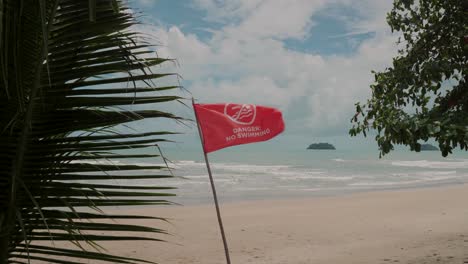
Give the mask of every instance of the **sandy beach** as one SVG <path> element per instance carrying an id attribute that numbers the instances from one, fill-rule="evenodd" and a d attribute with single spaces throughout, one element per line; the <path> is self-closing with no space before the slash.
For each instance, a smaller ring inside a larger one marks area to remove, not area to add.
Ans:
<path id="1" fill-rule="evenodd" d="M 468 258 L 468 184 L 447 187 L 362 193 L 331 197 L 244 202 L 223 204 L 221 208 L 233 263 L 297 264 L 322 263 L 342 264 L 357 263 L 464 263 Z M 139 213 L 171 218 L 171 223 L 157 223 L 158 226 L 168 229 L 172 235 L 165 237 L 170 243 L 141 242 L 106 244 L 109 250 L 128 256 L 136 256 L 161 263 L 176 264 L 187 263 L 214 264 L 225 263 L 224 254 L 214 207 L 210 204 L 196 206 L 176 206 L 167 208 L 138 209 Z"/>

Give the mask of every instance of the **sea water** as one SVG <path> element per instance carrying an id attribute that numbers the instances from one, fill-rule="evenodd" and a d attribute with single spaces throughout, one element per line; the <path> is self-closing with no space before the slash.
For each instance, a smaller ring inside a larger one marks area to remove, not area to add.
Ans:
<path id="1" fill-rule="evenodd" d="M 222 202 L 239 201 L 258 199 L 283 199 L 287 198 L 338 195 L 356 192 L 428 187 L 459 184 L 468 182 L 468 153 L 461 150 L 446 158 L 442 157 L 439 151 L 429 151 L 417 153 L 403 150 L 398 150 L 380 159 L 377 150 L 356 151 L 352 150 L 270 150 L 265 150 L 241 147 L 224 150 L 208 154 L 215 184 L 219 198 Z M 212 194 L 205 162 L 201 150 L 173 149 L 165 149 L 165 156 L 172 160 L 169 164 L 176 178 L 156 181 L 154 184 L 177 187 L 174 192 L 178 196 L 171 200 L 184 204 L 204 203 L 212 201 Z"/>

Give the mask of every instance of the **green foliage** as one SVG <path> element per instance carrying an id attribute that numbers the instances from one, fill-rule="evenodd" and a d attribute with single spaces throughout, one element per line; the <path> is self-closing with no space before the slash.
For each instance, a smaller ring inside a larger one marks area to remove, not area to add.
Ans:
<path id="1" fill-rule="evenodd" d="M 113 240 L 162 240 L 157 234 L 166 234 L 163 230 L 152 227 L 116 223 L 111 219 L 146 219 L 165 220 L 160 218 L 134 215 L 104 214 L 99 208 L 109 206 L 160 205 L 171 204 L 165 199 L 171 195 L 169 187 L 151 185 L 152 180 L 172 177 L 165 166 L 151 166 L 133 165 L 131 161 L 137 158 L 155 158 L 160 155 L 139 153 L 125 154 L 123 150 L 152 148 L 171 132 L 162 131 L 150 132 L 119 133 L 115 126 L 144 118 L 164 118 L 179 120 L 175 115 L 159 110 L 157 103 L 178 101 L 179 97 L 167 94 L 178 86 L 157 87 L 152 81 L 172 74 L 151 73 L 151 67 L 162 64 L 168 60 L 154 57 L 150 44 L 141 39 L 134 41 L 141 35 L 128 29 L 137 23 L 120 0 L 34 0 L 30 1 L 0 0 L 0 222 L 0 263 L 29 263 L 30 259 L 52 263 L 73 263 L 98 260 L 113 263 L 138 263 L 146 261 L 116 256 L 98 251 L 84 251 L 89 247 L 100 249 L 95 242 Z M 59 243 L 51 246 L 35 243 L 41 241 L 72 241 L 77 248 L 68 248 Z M 143 187 L 119 182 L 150 180 Z M 150 110 L 128 110 L 136 104 L 151 106 Z M 123 231 L 128 235 L 115 235 L 115 231 Z M 124 159 L 130 164 L 115 163 Z M 154 234 L 149 236 L 140 232 Z"/>
<path id="2" fill-rule="evenodd" d="M 411 150 L 420 151 L 420 142 L 433 138 L 438 142 L 441 153 L 445 156 L 458 146 L 462 149 L 468 150 L 468 89 L 466 75 L 468 71 L 468 0 L 395 0 L 393 8 L 387 15 L 387 20 L 392 30 L 401 34 L 399 42 L 402 46 L 398 54 L 393 60 L 393 66 L 382 72 L 373 72 L 375 76 L 375 83 L 371 85 L 372 95 L 366 104 L 356 103 L 356 115 L 351 119 L 354 124 L 349 134 L 355 136 L 361 133 L 365 135 L 372 128 L 377 131 L 376 140 L 383 156 L 393 149 L 394 144 L 409 145 Z"/>

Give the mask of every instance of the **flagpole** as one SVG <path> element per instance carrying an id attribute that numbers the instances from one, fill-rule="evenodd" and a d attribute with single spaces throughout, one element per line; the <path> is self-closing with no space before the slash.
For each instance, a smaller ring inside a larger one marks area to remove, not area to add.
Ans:
<path id="1" fill-rule="evenodd" d="M 204 143 L 202 135 L 202 131 L 200 125 L 198 121 L 198 116 L 194 105 L 195 103 L 193 97 L 192 99 L 192 104 L 194 109 L 195 117 L 199 134 L 202 145 L 205 161 L 207 168 L 211 185 L 211 187 L 215 204 L 217 216 L 217 218 L 219 225 L 223 242 L 226 259 L 227 264 L 231 264 L 229 253 L 229 250 L 224 230 L 219 206 L 215 187 L 207 154 L 204 147 Z"/>

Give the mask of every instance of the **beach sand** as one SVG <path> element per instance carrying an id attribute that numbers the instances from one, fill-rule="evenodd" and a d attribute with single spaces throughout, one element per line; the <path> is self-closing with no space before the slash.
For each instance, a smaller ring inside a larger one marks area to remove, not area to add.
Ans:
<path id="1" fill-rule="evenodd" d="M 406 190 L 361 193 L 330 197 L 257 201 L 222 204 L 221 209 L 233 264 L 257 263 L 274 264 L 306 264 L 313 263 L 326 264 L 355 263 L 359 264 L 394 263 L 463 263 L 468 260 L 468 185 Z M 128 212 L 171 218 L 171 223 L 157 222 L 155 226 L 164 228 L 174 235 L 165 237 L 170 243 L 152 242 L 121 242 L 104 244 L 112 252 L 127 256 L 136 257 L 167 264 L 186 263 L 215 264 L 226 263 L 214 206 L 209 205 L 146 208 L 134 210 Z"/>

